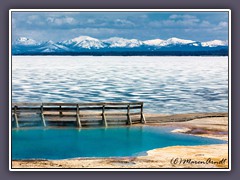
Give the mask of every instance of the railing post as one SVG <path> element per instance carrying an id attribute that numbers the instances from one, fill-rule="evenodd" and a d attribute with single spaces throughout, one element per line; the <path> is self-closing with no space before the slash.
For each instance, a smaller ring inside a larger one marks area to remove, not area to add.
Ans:
<path id="1" fill-rule="evenodd" d="M 145 117 L 143 113 L 143 103 L 141 103 L 141 123 L 145 124 L 146 122 Z"/>
<path id="2" fill-rule="evenodd" d="M 82 127 L 80 117 L 80 113 L 79 104 L 77 104 L 77 109 L 76 114 L 77 120 L 77 124 L 79 128 Z"/>
<path id="3" fill-rule="evenodd" d="M 105 126 L 106 128 L 108 126 L 107 121 L 105 115 L 105 104 L 103 104 L 102 109 L 102 117 L 103 123 Z"/>
<path id="4" fill-rule="evenodd" d="M 59 106 L 60 110 L 59 111 L 59 115 L 62 116 L 63 114 L 61 110 L 61 106 Z"/>
<path id="5" fill-rule="evenodd" d="M 132 121 L 130 115 L 130 104 L 128 104 L 127 111 L 128 124 L 131 125 L 132 125 Z"/>
<path id="6" fill-rule="evenodd" d="M 41 116 L 42 122 L 44 126 L 45 128 L 46 126 L 46 124 L 43 112 L 43 103 L 41 106 Z"/>
<path id="7" fill-rule="evenodd" d="M 19 125 L 17 115 L 17 106 L 14 106 L 14 116 L 17 129 L 18 127 L 19 129 Z"/>

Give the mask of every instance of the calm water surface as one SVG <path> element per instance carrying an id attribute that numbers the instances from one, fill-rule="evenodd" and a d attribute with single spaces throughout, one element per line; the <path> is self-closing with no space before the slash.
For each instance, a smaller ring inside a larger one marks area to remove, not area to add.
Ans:
<path id="1" fill-rule="evenodd" d="M 12 60 L 12 98 L 14 102 L 103 102 L 144 101 L 144 111 L 150 113 L 176 113 L 199 112 L 226 112 L 228 109 L 228 57 L 146 57 L 142 56 L 136 57 L 120 57 L 60 56 L 14 56 Z"/>
<path id="2" fill-rule="evenodd" d="M 194 145 L 221 144 L 226 143 L 225 141 L 188 135 L 173 133 L 170 132 L 171 129 L 145 126 L 146 127 L 129 127 L 107 128 L 83 129 L 82 130 L 66 128 L 68 129 L 30 129 L 12 130 L 12 160 L 23 159 L 64 159 L 82 157 L 111 157 L 130 156 L 145 155 L 147 151 L 156 148 L 178 145 L 183 145 L 187 146 Z"/>

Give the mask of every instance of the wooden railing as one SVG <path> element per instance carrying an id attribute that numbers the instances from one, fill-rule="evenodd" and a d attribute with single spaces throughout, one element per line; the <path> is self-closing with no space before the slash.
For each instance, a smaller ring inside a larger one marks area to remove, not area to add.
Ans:
<path id="1" fill-rule="evenodd" d="M 106 127 L 107 127 L 110 121 L 112 122 L 112 124 L 116 123 L 119 116 L 126 117 L 125 123 L 132 126 L 132 123 L 146 123 L 145 118 L 143 112 L 143 102 L 123 102 L 119 103 L 111 102 L 107 102 L 105 103 L 12 103 L 12 109 L 13 121 L 16 127 L 20 127 L 20 123 L 24 121 L 24 117 L 21 121 L 20 115 L 22 116 L 32 114 L 39 114 L 41 118 L 40 119 L 42 125 L 46 127 L 50 122 L 66 122 L 66 118 L 65 120 L 64 117 L 72 117 L 74 122 L 78 127 L 82 127 L 84 125 L 93 121 L 91 117 L 101 117 L 100 123 Z M 108 119 L 110 116 L 113 120 Z M 124 112 L 117 112 L 120 110 Z M 132 119 L 134 116 L 134 120 Z"/>

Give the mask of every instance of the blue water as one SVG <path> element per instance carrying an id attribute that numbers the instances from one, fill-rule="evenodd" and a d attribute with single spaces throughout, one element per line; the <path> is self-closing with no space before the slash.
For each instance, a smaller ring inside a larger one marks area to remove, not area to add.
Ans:
<path id="1" fill-rule="evenodd" d="M 89 56 L 13 56 L 12 63 L 12 100 L 15 102 L 111 102 L 134 101 L 140 101 L 144 102 L 144 113 L 166 113 L 170 114 L 177 113 L 210 112 L 228 112 L 228 57 L 195 57 L 191 56 L 187 57 L 155 57 L 133 56 L 128 57 L 96 56 L 93 57 Z"/>
<path id="2" fill-rule="evenodd" d="M 107 128 L 83 129 L 80 130 L 76 129 L 26 129 L 12 130 L 12 160 L 25 159 L 62 159 L 82 157 L 111 157 L 130 156 L 145 155 L 147 151 L 156 148 L 179 145 L 191 146 L 192 145 L 222 144 L 227 142 L 224 141 L 182 134 L 171 133 L 169 128 L 155 127 L 146 126 L 142 127 L 129 127 Z"/>

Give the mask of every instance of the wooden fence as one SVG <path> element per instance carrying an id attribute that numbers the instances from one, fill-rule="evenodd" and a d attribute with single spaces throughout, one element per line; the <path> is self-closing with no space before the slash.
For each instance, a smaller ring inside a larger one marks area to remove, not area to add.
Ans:
<path id="1" fill-rule="evenodd" d="M 33 118 L 30 116 L 34 114 L 40 117 L 38 122 L 39 122 L 45 127 L 54 124 L 62 125 L 67 123 L 72 122 L 78 127 L 96 125 L 102 125 L 106 127 L 109 125 L 113 125 L 124 124 L 131 125 L 134 123 L 146 123 L 145 118 L 143 112 L 143 102 L 122 102 L 120 103 L 109 102 L 105 103 L 12 103 L 12 123 L 14 123 L 17 128 L 22 126 L 20 124 L 25 122 L 33 122 Z M 119 117 L 125 117 L 125 119 L 119 120 Z M 100 120 L 93 120 L 97 118 L 100 118 Z M 26 117 L 30 117 L 27 121 Z"/>

